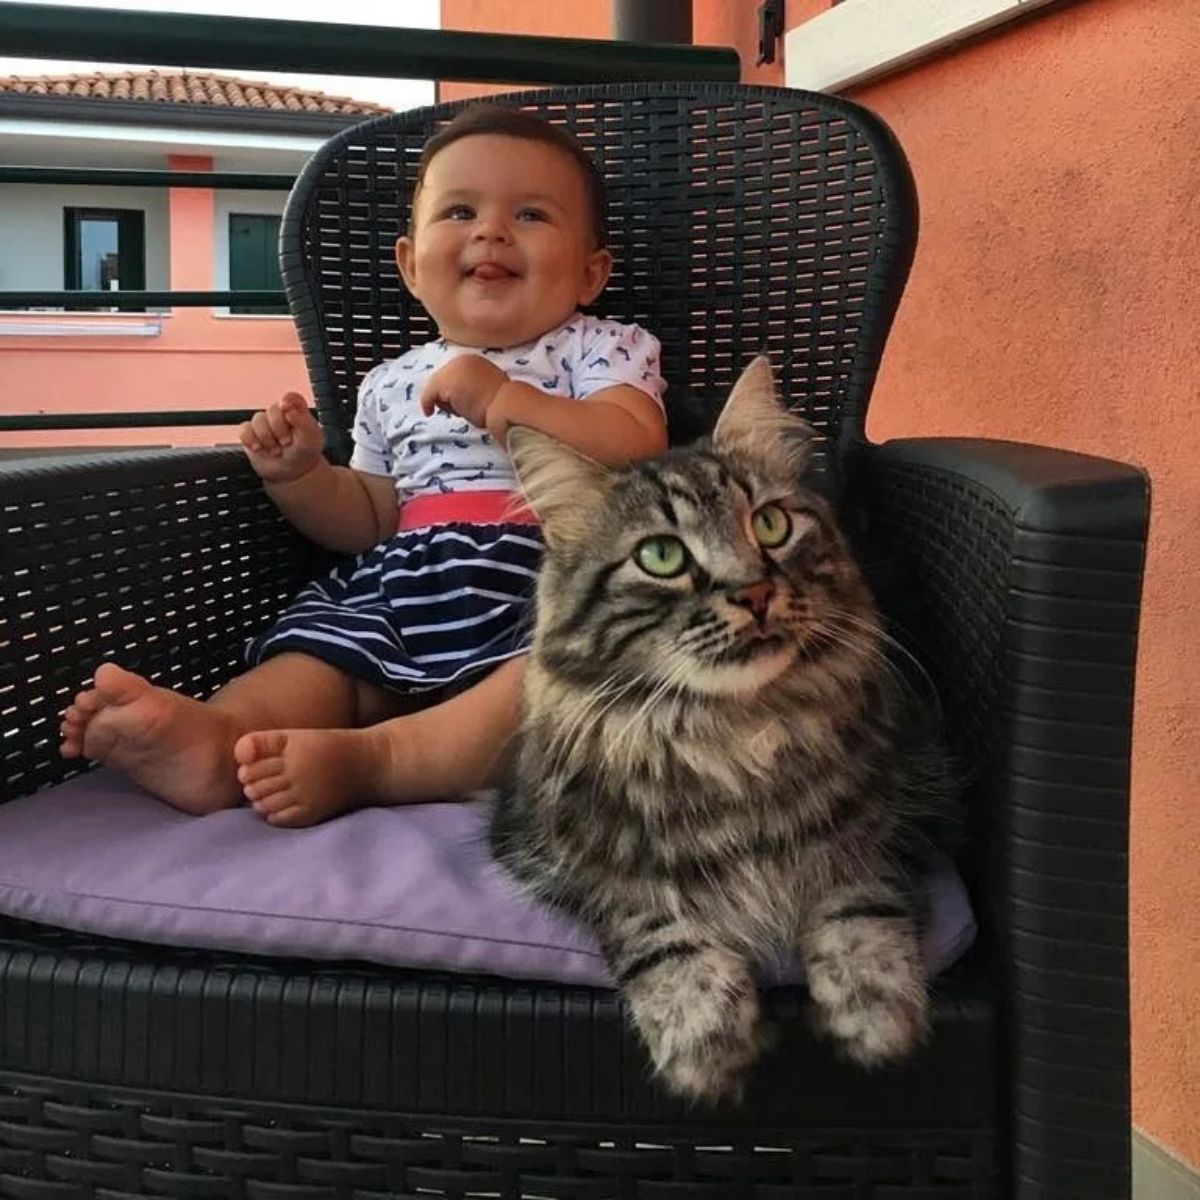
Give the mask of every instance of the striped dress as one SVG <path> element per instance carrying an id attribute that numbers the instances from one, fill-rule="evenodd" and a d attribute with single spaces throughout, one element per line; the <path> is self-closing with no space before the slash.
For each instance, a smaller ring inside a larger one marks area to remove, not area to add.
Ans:
<path id="1" fill-rule="evenodd" d="M 535 585 L 542 545 L 538 527 L 526 517 L 511 520 L 502 501 L 518 487 L 508 456 L 486 433 L 453 414 L 437 412 L 427 418 L 418 407 L 424 382 L 438 366 L 461 353 L 482 353 L 513 378 L 552 394 L 581 400 L 609 386 L 634 385 L 662 405 L 658 341 L 639 327 L 576 314 L 558 328 L 525 345 L 501 350 L 472 350 L 436 340 L 373 368 L 360 384 L 351 468 L 396 480 L 399 531 L 305 587 L 275 624 L 248 643 L 247 660 L 254 665 L 279 652 L 298 651 L 325 660 L 352 676 L 406 694 L 468 685 L 504 660 L 527 652 L 532 634 Z"/>

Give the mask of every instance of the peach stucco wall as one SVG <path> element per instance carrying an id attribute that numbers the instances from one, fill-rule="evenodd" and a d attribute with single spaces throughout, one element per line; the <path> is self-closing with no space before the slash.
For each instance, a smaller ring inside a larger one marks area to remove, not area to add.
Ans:
<path id="1" fill-rule="evenodd" d="M 153 337 L 5 336 L 0 344 L 0 412 L 33 413 L 256 408 L 292 388 L 307 395 L 307 378 L 294 329 L 289 319 L 215 316 L 211 309 L 178 307 L 162 319 L 162 334 Z M 214 203 L 211 189 L 171 188 L 169 196 L 170 244 L 170 285 L 173 290 L 213 290 Z M 233 439 L 232 426 L 0 433 L 0 448 L 156 444 L 206 444 Z M 14 320 L 60 324 L 96 320 L 95 314 L 22 315 Z M 171 169 L 212 170 L 211 157 L 170 156 Z M 119 317 L 104 315 L 103 321 L 145 321 L 145 315 Z"/>
<path id="2" fill-rule="evenodd" d="M 1030 440 L 1139 463 L 1152 473 L 1154 505 L 1140 642 L 1134 749 L 1131 846 L 1133 1094 L 1135 1124 L 1200 1165 L 1200 709 L 1197 615 L 1200 611 L 1200 430 L 1196 358 L 1200 329 L 1194 282 L 1200 219 L 1200 25 L 1193 0 L 1077 0 L 1006 27 L 899 74 L 849 92 L 892 124 L 911 159 L 923 206 L 920 248 L 875 391 L 870 430 L 874 438 L 928 434 L 964 434 Z M 443 0 L 444 27 L 603 36 L 611 4 L 545 7 L 540 0 L 494 4 L 476 0 Z M 755 66 L 757 5 L 695 0 L 694 40 L 738 46 L 746 82 L 783 83 L 781 64 Z M 829 0 L 786 0 L 785 19 L 789 29 L 829 8 Z"/>
<path id="3" fill-rule="evenodd" d="M 558 3 L 545 3 L 541 0 L 441 0 L 441 28 L 459 31 L 513 33 L 553 37 L 596 38 L 611 38 L 611 0 L 590 0 L 585 4 L 562 0 Z M 485 94 L 513 91 L 514 85 L 489 85 L 470 82 L 440 81 L 437 86 L 438 100 L 447 101 Z"/>

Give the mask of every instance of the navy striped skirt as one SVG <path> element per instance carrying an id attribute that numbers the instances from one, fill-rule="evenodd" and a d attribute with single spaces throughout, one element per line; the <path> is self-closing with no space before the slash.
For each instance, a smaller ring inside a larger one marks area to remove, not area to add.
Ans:
<path id="1" fill-rule="evenodd" d="M 322 659 L 356 677 L 399 692 L 415 693 L 468 683 L 505 660 L 527 652 L 532 637 L 536 575 L 542 552 L 541 531 L 534 523 L 482 524 L 454 523 L 401 532 L 304 587 L 275 624 L 249 642 L 245 657 L 254 665 L 275 654 L 294 650 Z"/>

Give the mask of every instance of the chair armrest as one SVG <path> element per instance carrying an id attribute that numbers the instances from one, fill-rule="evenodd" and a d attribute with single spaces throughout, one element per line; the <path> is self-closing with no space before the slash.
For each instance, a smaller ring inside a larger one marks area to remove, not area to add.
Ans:
<path id="1" fill-rule="evenodd" d="M 189 696 L 206 696 L 240 668 L 244 639 L 271 619 L 316 564 L 311 546 L 274 510 L 240 450 L 203 449 L 28 459 L 0 465 L 0 722 L 4 731 L 0 800 L 35 791 L 80 770 L 57 755 L 59 714 L 102 659 L 113 659 Z"/>
<path id="2" fill-rule="evenodd" d="M 951 742 L 971 773 L 968 825 L 976 875 L 975 892 L 1005 1003 L 1013 1121 L 1012 1196 L 1128 1197 L 1130 1111 L 1127 951 L 1127 840 L 1134 661 L 1148 513 L 1148 480 L 1142 471 L 1123 464 L 1042 447 L 976 439 L 896 440 L 863 450 L 854 492 L 867 508 L 868 539 L 891 569 L 883 605 L 898 616 L 939 690 Z"/>

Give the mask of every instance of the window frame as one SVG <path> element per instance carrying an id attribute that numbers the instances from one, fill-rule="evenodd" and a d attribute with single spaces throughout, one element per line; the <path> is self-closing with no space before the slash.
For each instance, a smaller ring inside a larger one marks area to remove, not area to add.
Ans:
<path id="1" fill-rule="evenodd" d="M 63 205 L 64 231 L 64 287 L 68 290 L 82 290 L 82 274 L 80 226 L 84 219 L 114 219 L 117 225 L 118 256 L 120 267 L 119 291 L 145 289 L 146 267 L 145 242 L 145 211 L 141 209 L 126 209 L 97 205 Z M 77 309 L 82 306 L 67 304 L 67 309 Z M 133 277 L 126 279 L 127 268 Z"/>

